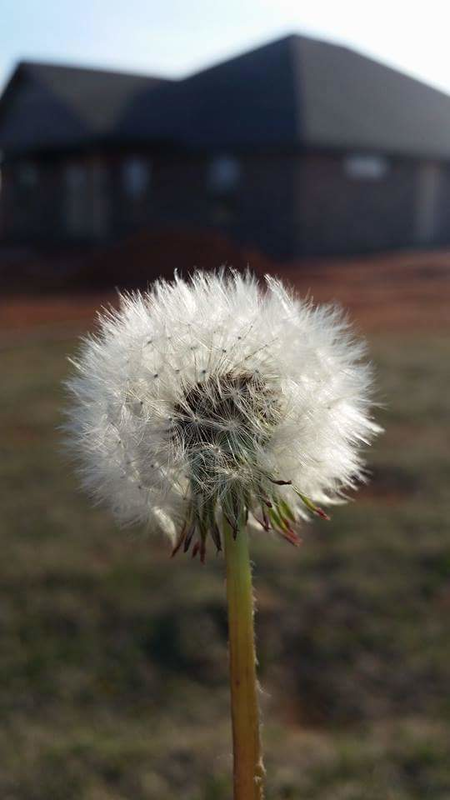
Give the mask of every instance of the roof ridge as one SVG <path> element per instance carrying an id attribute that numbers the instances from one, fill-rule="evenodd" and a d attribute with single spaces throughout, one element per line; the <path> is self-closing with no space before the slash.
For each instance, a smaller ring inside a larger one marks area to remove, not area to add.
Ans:
<path id="1" fill-rule="evenodd" d="M 115 76 L 128 77 L 132 79 L 140 78 L 144 80 L 158 80 L 162 82 L 177 82 L 172 78 L 159 75 L 137 72 L 92 66 L 35 60 L 21 59 L 17 64 L 17 69 L 45 69 L 63 71 L 91 73 L 107 76 Z"/>

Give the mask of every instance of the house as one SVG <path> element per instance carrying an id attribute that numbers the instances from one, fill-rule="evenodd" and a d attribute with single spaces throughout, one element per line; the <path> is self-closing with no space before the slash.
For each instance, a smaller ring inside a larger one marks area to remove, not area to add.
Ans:
<path id="1" fill-rule="evenodd" d="M 0 234 L 3 242 L 110 242 L 142 227 L 217 228 L 233 239 L 282 260 L 306 254 L 345 253 L 450 243 L 450 96 L 344 47 L 293 34 L 175 82 L 160 78 L 25 62 L 18 64 L 0 100 L 0 138 L 2 182 L 0 214 Z"/>

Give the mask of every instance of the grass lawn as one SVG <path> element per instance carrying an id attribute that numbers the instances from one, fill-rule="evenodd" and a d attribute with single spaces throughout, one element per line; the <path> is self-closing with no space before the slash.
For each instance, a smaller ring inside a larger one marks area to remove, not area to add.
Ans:
<path id="1" fill-rule="evenodd" d="M 61 446 L 62 381 L 68 370 L 65 354 L 74 352 L 75 340 L 34 341 L 32 331 L 26 340 L 2 349 L 1 467 L 0 683 L 0 798 L 6 800 L 226 800 L 230 797 L 231 747 L 228 713 L 226 616 L 223 559 L 211 555 L 206 567 L 181 556 L 169 561 L 169 546 L 145 530 L 119 531 L 106 512 L 93 508 L 80 492 Z M 252 539 L 258 602 L 257 626 L 269 800 L 447 800 L 450 796 L 450 545 L 448 511 L 450 503 L 449 416 L 450 343 L 447 336 L 400 333 L 388 337 L 372 334 L 370 347 L 379 375 L 380 421 L 388 430 L 369 454 L 374 479 L 352 503 L 334 509 L 332 523 L 317 522 L 304 528 L 304 547 L 298 551 L 261 533 Z"/>

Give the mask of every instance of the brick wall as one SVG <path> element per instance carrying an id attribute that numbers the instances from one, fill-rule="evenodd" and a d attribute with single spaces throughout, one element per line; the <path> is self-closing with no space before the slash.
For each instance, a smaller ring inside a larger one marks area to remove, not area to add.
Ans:
<path id="1" fill-rule="evenodd" d="M 352 175 L 348 168 L 347 155 L 335 154 L 298 156 L 295 160 L 296 204 L 296 254 L 327 254 L 350 253 L 380 250 L 412 245 L 416 242 L 418 174 L 418 162 L 411 159 L 384 158 L 384 169 L 380 175 L 364 176 Z"/>

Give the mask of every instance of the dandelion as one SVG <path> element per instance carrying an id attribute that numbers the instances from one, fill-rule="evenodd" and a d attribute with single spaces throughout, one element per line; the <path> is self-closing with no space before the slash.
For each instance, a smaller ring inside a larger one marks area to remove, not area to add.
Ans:
<path id="1" fill-rule="evenodd" d="M 148 293 L 122 295 L 120 309 L 101 314 L 98 333 L 85 340 L 69 387 L 72 397 L 68 428 L 73 446 L 80 457 L 83 485 L 97 500 L 107 504 L 122 523 L 144 522 L 170 536 L 173 555 L 182 550 L 205 561 L 208 549 L 225 550 L 228 595 L 235 799 L 252 800 L 264 796 L 256 681 L 251 580 L 247 531 L 273 532 L 295 546 L 299 546 L 298 523 L 314 514 L 327 518 L 321 506 L 342 501 L 347 490 L 365 478 L 360 450 L 379 430 L 370 417 L 371 369 L 362 362 L 365 346 L 354 337 L 342 312 L 334 306 L 315 307 L 294 297 L 278 280 L 266 277 L 264 291 L 252 276 L 222 271 L 216 274 L 195 273 L 190 280 L 157 281 Z"/>

